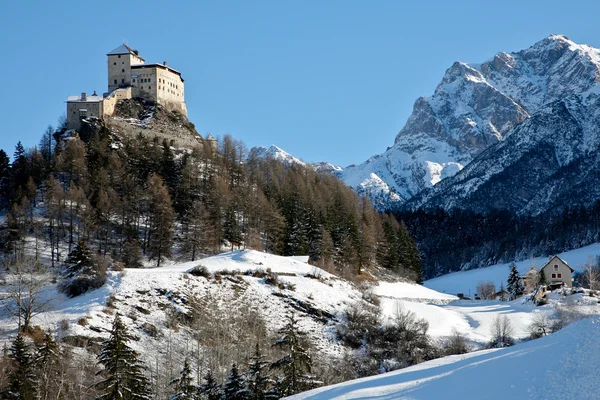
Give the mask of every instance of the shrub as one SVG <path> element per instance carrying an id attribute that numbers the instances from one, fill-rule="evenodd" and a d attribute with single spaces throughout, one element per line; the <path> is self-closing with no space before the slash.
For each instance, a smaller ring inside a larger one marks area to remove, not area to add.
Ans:
<path id="1" fill-rule="evenodd" d="M 370 335 L 380 327 L 380 308 L 372 306 L 364 302 L 357 302 L 346 309 L 343 314 L 344 321 L 337 326 L 337 335 L 344 343 L 352 348 L 359 348 L 367 343 Z"/>
<path id="2" fill-rule="evenodd" d="M 197 265 L 189 271 L 190 274 L 197 277 L 200 276 L 209 279 L 211 278 L 211 274 L 206 266 L 202 265 Z"/>
<path id="3" fill-rule="evenodd" d="M 66 318 L 59 321 L 59 328 L 61 331 L 65 331 L 69 329 L 70 327 L 70 321 Z"/>
<path id="4" fill-rule="evenodd" d="M 87 317 L 83 317 L 79 319 L 78 318 L 77 324 L 84 327 L 87 325 Z"/>
<path id="5" fill-rule="evenodd" d="M 471 351 L 470 350 L 466 337 L 459 332 L 454 328 L 452 335 L 445 341 L 443 349 L 444 355 L 454 355 L 465 354 Z"/>

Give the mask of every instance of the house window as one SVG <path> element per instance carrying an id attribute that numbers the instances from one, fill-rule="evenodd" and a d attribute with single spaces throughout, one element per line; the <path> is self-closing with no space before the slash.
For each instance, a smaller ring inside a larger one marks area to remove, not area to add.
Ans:
<path id="1" fill-rule="evenodd" d="M 557 278 L 561 279 L 562 278 L 562 274 L 560 273 L 558 273 L 557 276 Z"/>
<path id="2" fill-rule="evenodd" d="M 554 273 L 551 274 L 552 279 L 556 279 L 556 274 Z"/>
<path id="3" fill-rule="evenodd" d="M 82 118 L 86 118 L 87 116 L 87 110 L 85 109 L 80 109 L 79 112 L 79 117 Z"/>
<path id="4" fill-rule="evenodd" d="M 558 271 L 559 269 L 558 265 L 556 263 L 554 266 L 554 271 Z"/>

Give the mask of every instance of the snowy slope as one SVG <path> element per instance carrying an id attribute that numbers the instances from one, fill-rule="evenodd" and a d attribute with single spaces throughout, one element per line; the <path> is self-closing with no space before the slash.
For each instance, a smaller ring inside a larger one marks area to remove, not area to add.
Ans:
<path id="1" fill-rule="evenodd" d="M 592 89 L 600 80 L 600 51 L 586 45 L 578 45 L 563 35 L 551 35 L 527 49 L 514 53 L 499 53 L 491 59 L 481 64 L 454 63 L 447 71 L 431 97 L 417 99 L 412 114 L 396 138 L 393 146 L 383 153 L 372 157 L 364 163 L 347 167 L 339 174 L 346 183 L 361 193 L 369 195 L 379 209 L 396 208 L 424 189 L 432 187 L 445 178 L 456 174 L 482 152 L 511 135 L 512 130 L 520 125 L 547 104 Z"/>
<path id="2" fill-rule="evenodd" d="M 474 295 L 478 283 L 484 281 L 491 281 L 498 289 L 502 281 L 506 287 L 510 264 L 499 264 L 493 266 L 466 271 L 455 272 L 425 281 L 424 286 L 439 292 L 452 294 L 461 293 Z M 558 254 L 563 259 L 576 271 L 581 271 L 584 264 L 600 255 L 600 244 L 595 244 Z M 533 259 L 516 262 L 517 269 L 521 275 L 525 274 L 532 265 L 538 270 L 548 261 L 548 257 L 538 257 Z"/>
<path id="3" fill-rule="evenodd" d="M 594 317 L 573 324 L 555 334 L 537 340 L 498 350 L 488 350 L 457 356 L 451 356 L 427 362 L 401 370 L 381 375 L 351 381 L 295 395 L 288 399 L 326 400 L 371 399 L 385 400 L 410 399 L 426 400 L 433 399 L 461 400 L 476 398 L 494 400 L 517 399 L 580 400 L 597 399 L 600 392 L 600 382 L 597 378 L 600 368 L 600 343 L 597 339 L 600 329 L 600 318 Z"/>
<path id="4" fill-rule="evenodd" d="M 322 270 L 291 258 L 277 256 L 248 250 L 227 253 L 193 262 L 177 263 L 167 263 L 161 268 L 126 269 L 123 273 L 111 271 L 108 282 L 101 288 L 70 300 L 58 292 L 54 284 L 47 289 L 47 295 L 54 298 L 51 310 L 41 314 L 33 320 L 33 324 L 55 331 L 59 337 L 72 336 L 85 336 L 100 340 L 107 336 L 115 313 L 106 307 L 108 298 L 112 296 L 125 322 L 139 339 L 131 345 L 141 351 L 157 347 L 162 351 L 161 340 L 168 338 L 175 346 L 186 347 L 191 340 L 191 333 L 184 329 L 172 330 L 167 327 L 169 312 L 175 309 L 187 311 L 186 298 L 189 293 L 202 298 L 210 298 L 232 309 L 238 304 L 247 304 L 254 308 L 264 317 L 269 331 L 273 333 L 284 324 L 284 315 L 295 309 L 301 327 L 321 352 L 333 356 L 341 353 L 341 346 L 336 340 L 334 331 L 335 317 L 348 306 L 361 298 L 361 293 L 353 285 Z M 279 274 L 280 281 L 296 285 L 293 290 L 266 284 L 262 278 L 243 274 L 268 269 Z M 17 323 L 15 319 L 0 315 L 0 343 L 16 332 Z M 187 272 L 198 265 L 203 265 L 211 272 L 221 273 L 223 277 L 219 280 L 193 276 Z M 56 328 L 62 319 L 69 321 L 69 327 L 65 332 Z M 147 334 L 148 326 L 156 327 L 157 332 L 154 336 Z M 241 271 L 240 275 L 232 276 L 223 271 Z M 83 318 L 87 319 L 85 326 L 77 323 Z M 311 315 L 310 310 L 326 316 Z M 4 288 L 0 285 L 0 298 Z"/>

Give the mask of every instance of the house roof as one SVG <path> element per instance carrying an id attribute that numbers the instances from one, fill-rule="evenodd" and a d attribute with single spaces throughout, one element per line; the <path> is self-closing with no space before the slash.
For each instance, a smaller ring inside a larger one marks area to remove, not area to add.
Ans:
<path id="1" fill-rule="evenodd" d="M 160 68 L 168 70 L 180 76 L 181 78 L 181 73 L 178 71 L 170 67 L 163 64 L 155 63 L 145 63 L 143 64 L 132 65 L 130 69 L 134 69 L 155 68 Z"/>
<path id="2" fill-rule="evenodd" d="M 566 265 L 571 271 L 572 272 L 574 272 L 574 269 L 568 265 L 568 263 L 559 257 L 555 255 L 556 256 L 551 257 L 549 261 L 542 267 L 541 266 L 540 271 L 544 269 L 546 267 L 551 264 L 553 260 L 557 259 Z"/>
<path id="3" fill-rule="evenodd" d="M 139 54 L 137 51 L 132 49 L 128 46 L 124 44 L 121 44 L 121 45 L 108 53 L 107 52 L 107 56 L 110 55 L 116 55 L 131 54 L 135 55 L 143 60 L 144 60 Z"/>
<path id="4" fill-rule="evenodd" d="M 67 102 L 80 102 L 89 103 L 100 102 L 103 100 L 103 96 L 98 96 L 88 95 L 86 96 L 86 100 L 82 100 L 82 97 L 79 95 L 75 96 L 68 96 Z"/>

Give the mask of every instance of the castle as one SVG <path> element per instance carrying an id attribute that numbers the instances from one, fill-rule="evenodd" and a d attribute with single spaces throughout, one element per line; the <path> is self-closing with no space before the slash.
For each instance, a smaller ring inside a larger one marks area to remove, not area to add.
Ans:
<path id="1" fill-rule="evenodd" d="M 89 117 L 105 118 L 113 115 L 118 100 L 134 98 L 139 98 L 162 105 L 168 109 L 178 111 L 187 117 L 187 110 L 184 98 L 184 82 L 180 72 L 169 67 L 166 61 L 162 64 L 154 63 L 146 63 L 137 50 L 133 50 L 128 46 L 123 44 L 107 54 L 108 62 L 108 92 L 102 95 L 81 93 L 81 96 L 69 96 L 67 102 L 67 129 L 78 129 L 81 125 L 81 119 Z"/>

